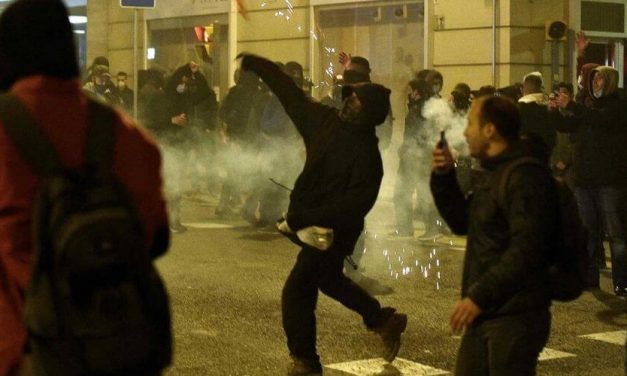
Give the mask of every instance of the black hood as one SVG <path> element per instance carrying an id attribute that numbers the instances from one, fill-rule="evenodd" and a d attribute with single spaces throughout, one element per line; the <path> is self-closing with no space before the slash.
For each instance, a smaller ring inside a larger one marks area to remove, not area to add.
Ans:
<path id="1" fill-rule="evenodd" d="M 390 111 L 390 101 L 389 99 L 391 91 L 382 85 L 371 83 L 360 83 L 362 84 L 351 85 L 347 85 L 342 88 L 342 98 L 343 100 L 350 96 L 354 91 L 362 105 L 362 111 L 366 122 L 376 125 L 378 125 L 384 122 Z"/>
<path id="2" fill-rule="evenodd" d="M 70 79 L 79 77 L 79 71 L 72 27 L 69 21 L 67 9 L 61 0 L 18 0 L 7 7 L 0 18 L 0 90 L 8 90 L 18 79 L 33 75 L 42 75 L 64 79 Z"/>

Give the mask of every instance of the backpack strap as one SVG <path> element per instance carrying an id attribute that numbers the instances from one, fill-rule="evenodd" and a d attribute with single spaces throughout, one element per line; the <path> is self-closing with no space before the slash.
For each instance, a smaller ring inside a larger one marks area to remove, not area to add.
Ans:
<path id="1" fill-rule="evenodd" d="M 506 208 L 507 200 L 507 187 L 511 176 L 516 169 L 521 166 L 526 165 L 535 165 L 541 167 L 545 167 L 540 161 L 535 158 L 531 157 L 521 157 L 509 163 L 505 168 L 498 179 L 498 185 L 496 186 L 497 192 L 496 190 L 497 203 L 500 208 Z"/>
<path id="2" fill-rule="evenodd" d="M 89 116 L 89 126 L 87 132 L 87 139 L 85 161 L 86 172 L 94 172 L 96 176 L 105 177 L 110 175 L 113 161 L 115 138 L 114 129 L 115 131 L 115 115 L 112 109 L 104 103 L 90 98 L 88 106 Z"/>
<path id="3" fill-rule="evenodd" d="M 37 125 L 32 116 L 16 96 L 12 94 L 6 93 L 0 95 L 0 118 L 5 129 L 10 139 L 18 150 L 21 156 L 35 171 L 39 176 L 48 177 L 61 173 L 64 169 L 53 146 Z"/>

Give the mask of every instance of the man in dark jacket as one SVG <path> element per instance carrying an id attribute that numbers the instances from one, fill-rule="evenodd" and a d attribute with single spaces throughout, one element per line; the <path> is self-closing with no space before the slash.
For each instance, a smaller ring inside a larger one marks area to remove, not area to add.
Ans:
<path id="1" fill-rule="evenodd" d="M 543 92 L 543 80 L 540 72 L 533 72 L 526 75 L 523 80 L 523 96 L 518 100 L 518 104 L 520 111 L 522 124 L 521 127 L 521 133 L 525 134 L 534 133 L 540 136 L 546 147 L 549 154 L 551 153 L 556 144 L 556 131 L 554 127 L 548 120 L 548 113 L 547 111 L 548 99 L 547 95 Z"/>
<path id="2" fill-rule="evenodd" d="M 304 140 L 306 151 L 305 167 L 296 181 L 285 220 L 278 228 L 291 237 L 300 230 L 313 226 L 317 226 L 333 230 L 334 238 L 329 249 L 324 251 L 303 243 L 295 265 L 285 284 L 282 297 L 283 324 L 287 337 L 289 351 L 294 361 L 289 375 L 321 375 L 321 366 L 316 348 L 315 307 L 319 290 L 361 315 L 367 327 L 381 336 L 385 349 L 384 358 L 392 362 L 399 350 L 401 333 L 406 329 L 407 315 L 397 314 L 393 308 L 381 308 L 380 303 L 342 273 L 344 258 L 352 252 L 364 225 L 364 218 L 374 204 L 377 197 L 383 173 L 381 158 L 377 145 L 375 127 L 383 122 L 389 110 L 389 90 L 380 85 L 368 83 L 344 87 L 345 105 L 340 111 L 311 101 L 277 65 L 265 59 L 251 55 L 243 55 L 241 69 L 256 72 L 279 99 Z"/>
<path id="3" fill-rule="evenodd" d="M 610 67 L 597 67 L 592 70 L 586 79 L 589 90 L 590 105 L 577 104 L 564 95 L 560 96 L 559 105 L 563 111 L 556 111 L 556 102 L 551 104 L 551 120 L 561 132 L 575 133 L 577 141 L 574 148 L 575 193 L 583 223 L 588 231 L 588 252 L 592 258 L 601 241 L 602 233 L 608 234 L 612 260 L 612 276 L 615 295 L 627 296 L 627 256 L 625 246 L 625 235 L 620 212 L 621 208 L 621 186 L 626 183 L 624 173 L 627 169 L 627 157 L 625 153 L 625 143 L 627 111 L 627 104 L 618 97 L 617 91 L 619 75 L 615 69 Z M 597 263 L 590 262 L 587 282 L 589 287 L 599 287 L 599 268 Z"/>
<path id="4" fill-rule="evenodd" d="M 220 217 L 228 217 L 234 215 L 233 208 L 240 203 L 240 190 L 243 181 L 250 181 L 251 164 L 244 164 L 237 162 L 237 154 L 246 153 L 252 153 L 253 147 L 258 130 L 248 128 L 250 117 L 253 110 L 253 106 L 257 101 L 257 97 L 263 94 L 259 84 L 259 78 L 250 72 L 237 71 L 235 77 L 235 86 L 230 89 L 221 104 L 219 116 L 224 125 L 224 133 L 226 137 L 225 162 L 226 177 L 223 182 L 218 205 L 215 210 L 215 214 Z"/>
<path id="5" fill-rule="evenodd" d="M 433 153 L 433 173 L 431 179 L 431 187 L 436 204 L 442 216 L 456 234 L 467 234 L 468 240 L 462 281 L 462 298 L 456 305 L 449 321 L 454 333 L 465 329 L 456 364 L 456 375 L 534 375 L 538 356 L 548 339 L 550 327 L 550 302 L 549 270 L 552 238 L 557 228 L 557 196 L 549 169 L 540 165 L 526 164 L 513 169 L 508 181 L 503 208 L 497 204 L 496 191 L 503 173 L 510 163 L 527 155 L 518 140 L 520 116 L 514 103 L 501 97 L 484 97 L 473 101 L 465 134 L 471 156 L 479 159 L 487 174 L 485 179 L 469 198 L 464 198 L 455 177 L 453 160 L 448 148 L 437 147 Z"/>

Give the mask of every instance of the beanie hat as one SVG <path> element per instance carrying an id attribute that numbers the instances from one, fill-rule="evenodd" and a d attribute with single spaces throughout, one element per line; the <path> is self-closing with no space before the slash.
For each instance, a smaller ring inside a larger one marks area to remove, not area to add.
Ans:
<path id="1" fill-rule="evenodd" d="M 19 0 L 14 2 L 6 8 L 0 17 L 0 90 L 5 90 L 11 87 L 16 80 L 31 75 L 44 75 L 64 79 L 71 79 L 79 76 L 79 71 L 72 27 L 69 21 L 66 7 L 61 0 Z"/>

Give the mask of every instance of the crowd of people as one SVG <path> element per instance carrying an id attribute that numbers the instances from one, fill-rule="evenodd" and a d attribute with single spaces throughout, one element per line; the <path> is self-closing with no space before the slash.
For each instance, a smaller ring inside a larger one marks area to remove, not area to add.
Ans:
<path id="1" fill-rule="evenodd" d="M 284 64 L 251 54 L 242 54 L 234 85 L 220 102 L 197 63 L 189 61 L 169 74 L 153 69 L 138 72 L 138 94 L 127 87 L 128 75 L 119 71 L 113 84 L 107 57 L 97 57 L 81 81 L 67 10 L 61 1 L 17 0 L 0 17 L 0 90 L 9 92 L 0 97 L 0 319 L 0 375 L 40 373 L 46 365 L 59 374 L 159 374 L 172 358 L 170 345 L 156 347 L 151 335 L 170 341 L 168 303 L 151 261 L 167 252 L 170 234 L 185 232 L 180 209 L 183 195 L 199 184 L 206 188 L 213 181 L 221 181 L 216 216 L 241 216 L 253 226 L 283 234 L 301 248 L 281 294 L 283 325 L 292 362 L 288 375 L 322 375 L 322 366 L 317 349 L 315 309 L 319 290 L 360 315 L 366 328 L 380 336 L 385 361 L 395 360 L 409 318 L 392 307 L 382 307 L 362 278 L 357 275 L 365 218 L 377 200 L 384 172 L 381 154 L 391 147 L 393 117 L 389 89 L 372 81 L 369 60 L 343 53 L 338 58 L 344 69 L 322 101 L 311 97 L 301 64 L 291 61 Z M 620 95 L 618 70 L 586 62 L 587 38 L 581 32 L 577 37 L 579 84 L 577 94 L 569 83 L 551 84 L 549 92 L 540 72 L 530 72 L 517 84 L 499 89 L 486 85 L 474 91 L 465 83 L 457 83 L 447 99 L 441 95 L 445 77 L 436 70 L 420 70 L 407 85 L 407 106 L 393 198 L 396 228 L 391 236 L 414 238 L 414 218 L 420 214 L 425 229 L 419 239 L 433 239 L 448 231 L 468 236 L 460 295 L 449 320 L 454 332 L 463 332 L 455 375 L 534 375 L 538 356 L 551 334 L 552 268 L 556 263 L 556 235 L 560 230 L 561 197 L 554 179 L 559 179 L 573 191 L 586 238 L 585 251 L 589 259 L 581 278 L 584 289 L 599 289 L 599 270 L 605 267 L 604 240 L 610 244 L 614 295 L 627 298 L 627 257 L 625 250 L 627 215 L 627 103 Z M 135 337 L 137 358 L 113 351 L 117 342 L 128 339 L 131 320 L 141 321 L 145 339 Z M 95 344 L 73 326 L 95 317 L 99 335 L 111 342 Z M 141 252 L 125 259 L 109 256 L 128 241 L 122 234 L 133 234 Z M 86 264 L 74 261 L 65 253 L 82 245 L 100 261 Z M 130 226 L 94 231 L 102 218 L 123 218 Z M 35 44 L 42 34 L 50 37 L 36 58 L 22 47 Z M 44 187 L 53 206 L 36 205 L 37 191 Z M 64 217 L 79 211 L 98 213 L 70 220 L 66 230 Z M 123 111 L 136 111 L 148 135 Z M 113 194 L 115 184 L 129 194 L 123 201 Z M 133 262 L 146 266 L 141 274 L 126 269 Z M 36 313 L 30 308 L 34 301 L 51 303 Z M 113 313 L 128 308 L 131 318 L 117 319 Z M 31 150 L 21 147 L 25 140 L 38 140 Z M 67 324 L 64 312 L 80 319 Z M 93 128 L 104 124 L 111 134 Z M 93 120 L 92 113 L 105 114 Z"/>

